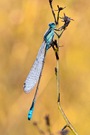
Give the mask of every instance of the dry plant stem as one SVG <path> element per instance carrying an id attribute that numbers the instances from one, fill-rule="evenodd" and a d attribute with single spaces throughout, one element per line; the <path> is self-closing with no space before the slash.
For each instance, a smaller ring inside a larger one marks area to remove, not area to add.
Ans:
<path id="1" fill-rule="evenodd" d="M 59 69 L 60 62 L 61 61 L 57 60 L 57 91 L 58 103 L 57 101 L 58 105 L 58 108 L 62 115 L 66 123 L 66 127 L 70 127 L 69 128 L 73 133 L 74 135 L 78 135 L 71 123 L 69 121 L 62 108 L 60 102 L 60 76 L 59 71 L 60 67 Z M 59 56 L 59 47 L 57 50 L 58 52 L 57 52 Z M 59 44 L 59 40 L 58 38 L 58 42 Z"/>
<path id="2" fill-rule="evenodd" d="M 70 122 L 69 121 L 62 108 L 60 102 L 61 101 L 60 96 L 60 77 L 59 70 L 60 68 L 59 67 L 60 63 L 58 58 L 57 61 L 57 67 L 56 71 L 57 85 L 57 91 L 58 103 L 57 101 L 58 105 L 58 108 L 62 115 L 66 123 L 66 126 L 65 125 L 63 130 L 67 127 L 69 127 L 69 128 L 73 133 L 75 135 L 79 135 L 77 133 Z M 60 19 L 63 19 L 64 25 L 61 27 L 59 28 L 59 26 L 58 27 L 59 29 L 57 29 L 58 33 L 55 34 L 58 36 L 58 40 L 56 41 L 58 41 L 57 46 L 58 44 L 58 47 L 56 51 L 57 51 L 57 55 L 59 56 L 59 39 L 66 28 L 69 24 L 71 20 L 74 20 L 68 17 L 64 14 L 64 17 Z M 56 25 L 59 25 L 59 18 L 61 17 L 59 15 L 61 10 L 62 10 L 66 7 L 63 8 L 58 6 L 60 5 L 57 5 L 58 10 L 56 11 L 58 11 L 57 15 L 57 19 L 52 5 L 53 0 L 49 0 L 50 7 L 52 12 L 53 18 L 54 16 L 54 21 Z M 60 31 L 61 34 L 59 34 L 59 31 Z"/>
<path id="3" fill-rule="evenodd" d="M 75 130 L 71 123 L 69 121 L 62 108 L 60 102 L 58 102 L 58 108 L 60 111 L 66 123 L 66 127 L 67 127 L 72 131 L 74 135 L 78 135 L 78 134 Z"/>

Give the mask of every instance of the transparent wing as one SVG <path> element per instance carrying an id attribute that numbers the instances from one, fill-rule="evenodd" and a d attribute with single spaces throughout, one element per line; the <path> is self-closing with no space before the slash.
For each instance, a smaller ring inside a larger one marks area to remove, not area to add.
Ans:
<path id="1" fill-rule="evenodd" d="M 27 93 L 31 91 L 31 90 L 35 85 L 38 81 L 41 71 L 43 67 L 45 55 L 45 49 L 46 45 L 45 42 L 43 42 L 39 50 L 35 61 L 26 79 L 24 83 L 24 87 L 23 85 L 24 89 L 24 91 Z"/>

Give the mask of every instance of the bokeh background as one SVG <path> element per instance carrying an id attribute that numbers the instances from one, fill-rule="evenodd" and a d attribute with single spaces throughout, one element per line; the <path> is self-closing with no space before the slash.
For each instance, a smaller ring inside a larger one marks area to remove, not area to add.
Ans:
<path id="1" fill-rule="evenodd" d="M 30 94 L 25 94 L 23 90 L 23 84 L 30 69 L 36 57 L 39 48 L 42 43 L 43 35 L 48 27 L 48 23 L 53 21 L 52 14 L 47 0 L 7 0 L 0 0 L 0 135 L 39 135 L 38 131 L 33 124 L 34 121 L 37 121 L 39 126 L 42 130 L 46 131 L 46 127 L 44 119 L 45 115 L 49 114 L 51 123 L 51 129 L 54 134 L 64 126 L 65 122 L 62 117 L 58 110 L 57 103 L 56 80 L 54 72 L 54 67 L 56 66 L 56 62 L 53 50 L 52 49 L 48 50 L 45 62 L 45 64 L 38 93 L 37 100 L 33 116 L 32 121 L 27 121 L 27 114 L 32 101 L 35 90 L 35 87 Z M 69 26 L 62 36 L 59 44 L 65 46 L 60 48 L 60 81 L 61 99 L 61 103 L 64 110 L 67 116 L 77 131 L 79 135 L 90 135 L 90 35 L 90 0 L 64 0 L 62 1 L 58 0 L 54 0 L 53 5 L 55 9 L 57 4 L 68 7 L 62 11 L 61 16 L 65 13 L 74 19 Z M 59 24 L 62 25 L 63 23 Z"/>

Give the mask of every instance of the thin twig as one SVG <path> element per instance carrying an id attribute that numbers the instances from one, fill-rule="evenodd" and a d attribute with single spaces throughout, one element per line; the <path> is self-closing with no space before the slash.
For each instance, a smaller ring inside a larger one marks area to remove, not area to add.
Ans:
<path id="1" fill-rule="evenodd" d="M 49 0 L 50 7 L 54 18 L 55 24 L 57 23 L 56 17 L 54 11 L 52 4 L 52 1 L 54 0 Z"/>
<path id="2" fill-rule="evenodd" d="M 78 135 L 71 123 L 69 121 L 62 108 L 60 102 L 61 102 L 60 95 L 60 77 L 59 70 L 60 68 L 59 67 L 60 63 L 59 65 L 59 60 L 58 58 L 57 63 L 56 73 L 57 83 L 57 94 L 58 98 L 57 102 L 58 104 L 58 108 L 62 115 L 66 123 L 67 127 L 71 128 L 69 129 L 75 134 L 73 135 Z M 59 49 L 56 50 L 58 51 L 57 54 L 59 54 Z"/>
<path id="3" fill-rule="evenodd" d="M 59 62 L 59 58 L 57 61 L 57 89 L 58 99 L 58 103 L 57 101 L 58 105 L 58 108 L 62 115 L 66 123 L 66 124 L 69 128 L 74 134 L 74 135 L 78 135 L 71 123 L 69 121 L 62 108 L 60 102 L 61 102 L 60 99 L 61 101 L 60 94 L 60 78 L 59 69 L 60 71 L 59 64 L 60 66 Z M 65 30 L 68 25 L 69 25 L 70 21 L 70 20 L 67 21 L 65 20 L 66 21 L 63 26 L 62 28 Z M 57 52 L 59 56 L 59 49 L 57 49 L 58 52 Z M 66 18 L 66 16 L 64 16 L 64 20 Z M 67 17 L 67 19 L 68 19 L 68 18 Z M 59 42 L 58 41 L 58 43 L 59 43 Z"/>
<path id="4" fill-rule="evenodd" d="M 66 126 L 65 125 L 64 129 L 67 127 L 69 127 L 69 128 L 73 133 L 74 135 L 78 135 L 74 128 L 68 119 L 63 110 L 60 103 L 61 102 L 60 99 L 60 79 L 59 68 L 60 70 L 59 65 L 60 65 L 59 62 L 59 46 L 58 48 L 59 44 L 59 39 L 66 28 L 69 24 L 71 20 L 74 20 L 70 18 L 64 14 L 64 17 L 62 18 L 59 16 L 60 12 L 63 8 L 62 9 L 58 6 L 60 5 L 57 5 L 58 9 L 57 20 L 53 9 L 52 2 L 54 0 L 49 0 L 50 5 L 54 19 L 56 25 L 59 25 L 59 18 L 61 18 L 63 20 L 64 24 L 63 26 L 56 30 L 59 32 L 60 30 L 61 34 L 56 34 L 59 35 L 58 38 L 58 43 L 56 42 L 54 43 L 57 43 L 57 47 L 56 45 L 57 49 L 56 49 L 53 47 L 54 50 L 56 55 L 57 63 L 57 68 L 55 68 L 55 72 L 57 80 L 57 96 L 58 102 L 57 100 L 58 106 L 58 108 L 62 115 L 66 123 Z M 58 60 L 57 58 L 58 55 Z"/>
<path id="5" fill-rule="evenodd" d="M 60 11 L 64 9 L 65 7 L 64 8 L 59 6 L 58 4 L 57 6 L 57 10 L 54 10 L 52 4 L 53 0 L 49 0 L 50 7 L 52 12 L 52 16 L 53 14 L 55 24 L 58 25 L 60 16 Z M 58 12 L 57 15 L 56 15 L 54 11 L 57 11 Z"/>

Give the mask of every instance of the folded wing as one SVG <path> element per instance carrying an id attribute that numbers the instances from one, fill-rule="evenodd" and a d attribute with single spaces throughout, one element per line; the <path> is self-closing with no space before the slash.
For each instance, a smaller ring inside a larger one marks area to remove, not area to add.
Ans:
<path id="1" fill-rule="evenodd" d="M 40 76 L 40 74 L 42 70 L 44 62 L 45 56 L 45 50 L 46 46 L 45 42 L 43 42 L 39 50 L 35 61 L 26 79 L 24 83 L 24 87 L 23 85 L 24 89 L 24 90 L 26 93 L 30 92 L 38 81 Z"/>

